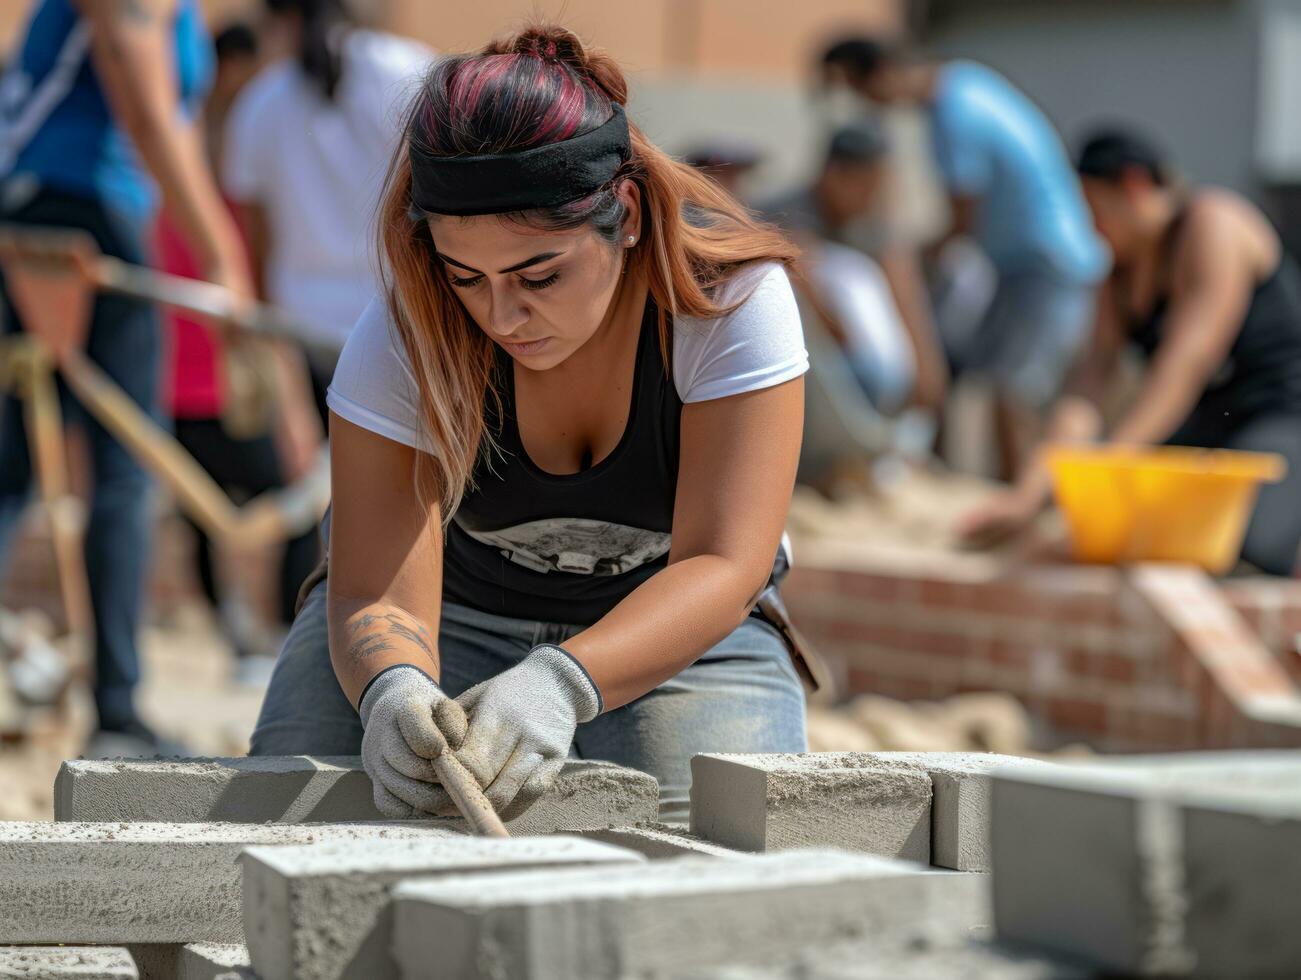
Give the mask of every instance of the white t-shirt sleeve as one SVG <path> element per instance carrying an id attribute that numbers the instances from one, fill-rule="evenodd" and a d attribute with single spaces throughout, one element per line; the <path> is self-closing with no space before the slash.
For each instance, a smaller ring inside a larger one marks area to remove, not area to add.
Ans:
<path id="1" fill-rule="evenodd" d="M 339 417 L 376 434 L 422 451 L 433 452 L 428 440 L 421 432 L 417 387 L 404 348 L 382 300 L 378 298 L 371 301 L 352 330 L 341 353 L 327 396 L 328 407 Z"/>
<path id="2" fill-rule="evenodd" d="M 715 320 L 680 319 L 675 323 L 673 358 L 675 387 L 684 403 L 707 401 L 775 386 L 805 374 L 809 365 L 796 299 L 784 268 L 771 262 L 744 269 L 721 292 L 718 299 L 724 306 L 749 293 L 748 297 L 730 314 Z"/>

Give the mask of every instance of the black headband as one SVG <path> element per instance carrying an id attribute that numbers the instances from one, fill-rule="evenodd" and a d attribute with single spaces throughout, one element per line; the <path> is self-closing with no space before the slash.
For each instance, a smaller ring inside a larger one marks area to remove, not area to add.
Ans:
<path id="1" fill-rule="evenodd" d="M 612 117 L 600 127 L 570 139 L 511 153 L 467 156 L 436 156 L 411 144 L 408 150 L 412 176 L 412 204 L 424 212 L 462 216 L 506 213 L 557 206 L 584 197 L 608 183 L 631 154 L 627 118 L 621 106 L 614 104 Z"/>

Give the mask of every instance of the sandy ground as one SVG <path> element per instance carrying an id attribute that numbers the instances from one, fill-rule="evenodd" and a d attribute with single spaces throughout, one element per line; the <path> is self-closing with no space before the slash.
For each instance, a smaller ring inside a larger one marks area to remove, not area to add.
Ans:
<path id="1" fill-rule="evenodd" d="M 166 623 L 147 627 L 142 644 L 144 679 L 140 693 L 141 713 L 163 735 L 183 742 L 196 755 L 244 755 L 261 701 L 262 690 L 234 685 L 230 680 L 231 654 L 202 610 L 198 605 L 181 609 Z M 70 725 L 57 726 L 51 718 L 33 738 L 23 743 L 0 745 L 0 819 L 36 820 L 53 818 L 53 781 L 62 760 L 79 756 L 91 714 L 85 696 L 73 699 Z"/>

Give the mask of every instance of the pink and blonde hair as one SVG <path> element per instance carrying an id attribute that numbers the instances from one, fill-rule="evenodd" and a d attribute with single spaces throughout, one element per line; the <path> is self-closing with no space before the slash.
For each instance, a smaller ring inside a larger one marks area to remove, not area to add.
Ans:
<path id="1" fill-rule="evenodd" d="M 587 50 L 573 33 L 557 26 L 535 26 L 473 54 L 443 58 L 432 67 L 406 112 L 404 137 L 390 165 L 380 203 L 378 241 L 386 301 L 416 378 L 422 428 L 438 456 L 421 455 L 417 483 L 426 500 L 440 504 L 443 521 L 450 519 L 471 481 L 477 457 L 492 441 L 483 416 L 487 398 L 495 396 L 492 341 L 476 326 L 438 266 L 425 215 L 412 207 L 409 144 L 436 155 L 469 155 L 511 152 L 566 139 L 593 130 L 611 118 L 613 103 L 627 104 L 627 83 L 617 64 L 602 52 Z M 628 273 L 643 276 L 660 312 L 660 341 L 667 365 L 672 316 L 712 319 L 729 311 L 712 300 L 713 291 L 742 264 L 762 260 L 791 264 L 798 252 L 777 230 L 761 222 L 709 178 L 660 151 L 630 122 L 632 154 L 607 186 L 582 199 L 553 208 L 499 216 L 537 229 L 558 230 L 588 225 L 614 248 L 618 245 L 625 213 L 616 191 L 623 180 L 633 180 L 642 195 L 642 235 L 628 257 Z"/>

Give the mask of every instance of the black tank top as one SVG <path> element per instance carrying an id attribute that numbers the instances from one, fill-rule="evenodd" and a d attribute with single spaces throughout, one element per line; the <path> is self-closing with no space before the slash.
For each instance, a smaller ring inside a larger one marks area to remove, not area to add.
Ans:
<path id="1" fill-rule="evenodd" d="M 447 530 L 443 570 L 445 599 L 488 612 L 515 618 L 581 625 L 592 624 L 667 563 L 678 473 L 681 401 L 660 350 L 655 303 L 648 297 L 637 348 L 629 418 L 620 441 L 607 456 L 588 469 L 570 475 L 550 475 L 533 464 L 523 446 L 516 419 L 513 363 L 504 350 L 495 349 L 502 406 L 499 415 L 494 404 L 485 407 L 485 417 L 496 438 L 500 453 L 482 454 L 474 472 L 474 486 L 464 497 Z"/>
<path id="2" fill-rule="evenodd" d="M 1274 272 L 1255 287 L 1239 332 L 1224 363 L 1208 383 L 1190 415 L 1170 442 L 1192 445 L 1213 446 L 1234 429 L 1262 412 L 1281 412 L 1301 414 L 1301 268 L 1285 249 Z M 1134 325 L 1129 336 L 1148 360 L 1161 344 L 1169 297 L 1161 294 L 1149 315 Z M 1166 241 L 1172 245 L 1183 225 L 1186 209 L 1173 222 Z"/>

